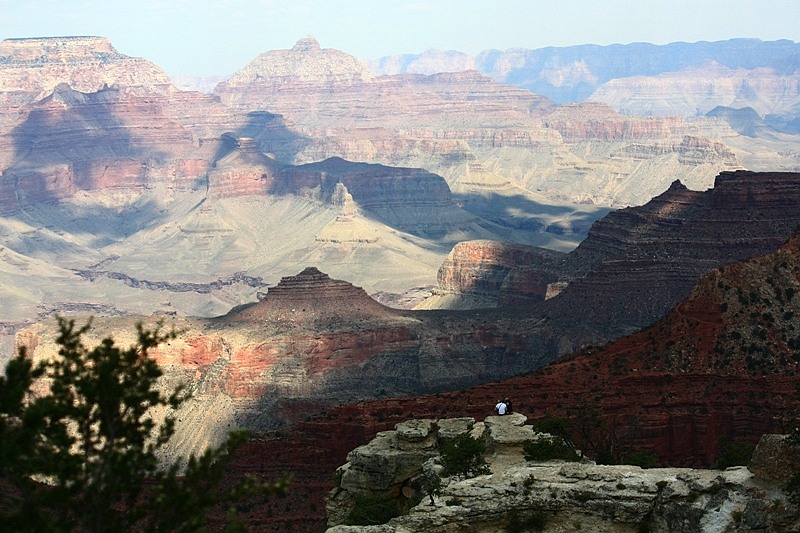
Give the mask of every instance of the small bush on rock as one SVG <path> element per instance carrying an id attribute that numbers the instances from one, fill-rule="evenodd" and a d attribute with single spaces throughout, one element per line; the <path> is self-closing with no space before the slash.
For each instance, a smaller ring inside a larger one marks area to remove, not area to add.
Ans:
<path id="1" fill-rule="evenodd" d="M 361 526 L 385 524 L 390 520 L 400 515 L 400 511 L 395 500 L 381 496 L 363 495 L 357 496 L 353 507 L 345 520 L 345 525 L 352 525 Z"/>
<path id="2" fill-rule="evenodd" d="M 490 472 L 484 458 L 486 447 L 484 442 L 473 438 L 467 434 L 462 434 L 454 439 L 442 445 L 441 452 L 442 461 L 444 466 L 443 476 L 448 477 L 458 475 L 469 478 Z"/>
<path id="3" fill-rule="evenodd" d="M 636 450 L 623 457 L 623 463 L 634 466 L 638 466 L 644 469 L 660 467 L 658 456 L 654 452 L 646 450 Z"/>
<path id="4" fill-rule="evenodd" d="M 571 462 L 578 461 L 579 458 L 574 449 L 567 444 L 563 438 L 551 436 L 549 437 L 543 437 L 536 440 L 529 440 L 524 443 L 523 448 L 526 460 L 531 461 L 538 461 L 559 460 Z"/>

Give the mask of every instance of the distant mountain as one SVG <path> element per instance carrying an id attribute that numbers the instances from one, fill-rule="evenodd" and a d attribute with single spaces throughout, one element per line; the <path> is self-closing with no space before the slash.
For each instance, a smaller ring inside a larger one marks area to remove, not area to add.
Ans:
<path id="1" fill-rule="evenodd" d="M 794 73 L 800 44 L 789 40 L 763 41 L 756 39 L 733 39 L 725 41 L 688 43 L 680 42 L 663 45 L 645 43 L 617 44 L 605 46 L 587 44 L 575 46 L 532 49 L 487 50 L 473 57 L 453 51 L 428 50 L 420 54 L 384 57 L 367 63 L 375 74 L 391 75 L 405 73 L 430 73 L 471 69 L 478 70 L 501 82 L 519 86 L 548 97 L 559 103 L 583 101 L 591 96 L 598 87 L 611 80 L 636 76 L 653 76 L 699 66 L 712 61 L 730 69 L 750 70 L 767 67 L 778 68 L 781 73 Z"/>
<path id="2" fill-rule="evenodd" d="M 444 177 L 467 211 L 519 230 L 525 227 L 550 227 L 567 222 L 552 216 L 531 217 L 527 220 L 510 220 L 509 213 L 557 211 L 560 204 L 613 206 L 640 205 L 667 188 L 677 178 L 693 189 L 709 188 L 719 171 L 745 167 L 761 170 L 794 170 L 798 167 L 787 140 L 776 146 L 757 139 L 741 141 L 725 121 L 701 117 L 636 116 L 622 114 L 597 101 L 555 106 L 553 102 L 516 87 L 500 83 L 475 71 L 374 76 L 353 57 L 337 50 L 325 49 L 308 37 L 289 50 L 265 52 L 214 90 L 221 101 L 241 110 L 267 109 L 284 117 L 304 138 L 302 143 L 272 147 L 263 143 L 258 146 L 288 162 L 303 163 L 335 156 L 350 160 L 424 168 Z"/>
<path id="3" fill-rule="evenodd" d="M 779 131 L 800 133 L 800 44 L 789 40 L 763 41 L 756 39 L 734 39 L 725 41 L 688 43 L 680 42 L 663 45 L 645 43 L 619 44 L 605 46 L 587 45 L 533 49 L 488 50 L 473 57 L 454 51 L 429 50 L 417 55 L 388 56 L 368 63 L 376 74 L 425 73 L 475 69 L 500 82 L 515 85 L 546 96 L 559 103 L 593 100 L 607 103 L 622 114 L 665 115 L 687 117 L 703 115 L 719 105 L 735 108 L 751 107 Z"/>
<path id="4" fill-rule="evenodd" d="M 41 98 L 53 91 L 58 84 L 65 83 L 75 90 L 86 92 L 94 92 L 106 86 L 117 86 L 136 87 L 149 91 L 168 91 L 172 81 L 160 67 L 144 59 L 127 56 L 118 52 L 107 38 L 88 36 L 83 37 L 58 37 L 5 39 L 0 44 L 0 100 L 5 100 L 12 96 L 17 104 Z"/>

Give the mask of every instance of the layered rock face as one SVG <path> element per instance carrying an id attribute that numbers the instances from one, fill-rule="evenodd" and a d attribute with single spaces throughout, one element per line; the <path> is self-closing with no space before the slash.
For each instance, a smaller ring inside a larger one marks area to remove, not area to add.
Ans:
<path id="1" fill-rule="evenodd" d="M 0 165 L 4 166 L 0 207 L 5 212 L 40 202 L 51 202 L 69 197 L 79 190 L 135 190 L 159 183 L 180 189 L 191 187 L 194 180 L 208 171 L 213 147 L 199 148 L 191 130 L 177 121 L 167 100 L 157 96 L 140 96 L 126 89 L 107 88 L 93 93 L 81 93 L 62 83 L 49 96 L 29 106 L 26 118 L 7 134 L 8 143 Z"/>
<path id="2" fill-rule="evenodd" d="M 156 359 L 167 371 L 169 385 L 186 379 L 197 393 L 181 412 L 175 454 L 203 449 L 209 442 L 218 442 L 230 420 L 253 429 L 272 428 L 302 419 L 322 406 L 378 396 L 412 395 L 467 386 L 520 373 L 542 364 L 542 356 L 557 349 L 550 340 L 530 336 L 537 322 L 513 316 L 484 315 L 412 314 L 384 307 L 368 297 L 364 291 L 310 267 L 295 276 L 286 276 L 258 302 L 235 308 L 225 316 L 209 320 L 175 318 L 172 322 L 182 336 L 154 351 Z M 17 341 L 28 346 L 34 357 L 45 357 L 55 352 L 53 333 L 45 323 L 20 330 Z M 105 318 L 94 321 L 93 337 L 109 336 L 124 342 L 138 317 Z"/>
<path id="3" fill-rule="evenodd" d="M 458 207 L 446 182 L 442 177 L 420 169 L 390 167 L 382 165 L 349 162 L 339 158 L 331 158 L 317 163 L 295 166 L 283 164 L 266 156 L 254 147 L 255 141 L 250 138 L 237 138 L 237 148 L 221 159 L 209 173 L 209 196 L 214 199 L 255 194 L 276 196 L 291 195 L 320 201 L 326 204 L 339 205 L 349 202 L 361 213 L 389 227 L 424 238 L 453 242 L 459 233 L 472 227 L 474 232 L 488 234 L 498 231 L 499 227 L 487 221 L 478 219 Z"/>
<path id="4" fill-rule="evenodd" d="M 517 295 L 531 294 L 531 283 L 545 288 L 557 282 L 563 291 L 555 298 L 546 302 L 548 313 L 574 323 L 579 319 L 584 322 L 626 324 L 634 330 L 652 323 L 687 295 L 699 275 L 711 269 L 770 252 L 779 246 L 800 224 L 800 174 L 734 172 L 720 174 L 713 189 L 703 192 L 690 191 L 678 182 L 646 205 L 612 212 L 592 226 L 586 239 L 574 251 L 564 255 L 542 254 L 531 247 L 521 263 L 515 254 L 504 252 L 523 248 L 502 243 L 466 242 L 455 247 L 440 269 L 437 292 L 428 304 L 456 307 L 509 303 Z M 517 298 L 517 303 L 525 303 L 525 298 Z"/>
<path id="5" fill-rule="evenodd" d="M 394 317 L 394 312 L 369 297 L 363 289 L 341 280 L 332 279 L 314 267 L 308 267 L 295 276 L 283 277 L 278 285 L 269 289 L 265 298 L 260 302 L 232 312 L 228 317 L 231 323 L 239 325 L 242 321 L 247 322 L 268 324 L 303 325 L 339 320 L 346 317 L 352 323 L 372 319 Z"/>
<path id="6" fill-rule="evenodd" d="M 465 241 L 456 245 L 438 271 L 437 294 L 430 299 L 438 302 L 448 294 L 459 295 L 459 299 L 451 307 L 464 308 L 476 308 L 506 304 L 520 304 L 546 300 L 548 286 L 558 280 L 558 270 L 564 254 L 540 248 L 490 241 Z"/>
<path id="7" fill-rule="evenodd" d="M 613 86 L 627 93 L 628 103 L 636 114 L 659 108 L 681 116 L 695 115 L 699 109 L 703 113 L 725 101 L 748 105 L 744 102 L 759 101 L 766 106 L 770 101 L 787 102 L 797 98 L 793 74 L 800 45 L 789 40 L 765 41 L 754 39 L 732 39 L 726 41 L 687 43 L 682 42 L 659 45 L 644 43 L 605 46 L 585 45 L 536 49 L 487 50 L 475 56 L 431 50 L 418 54 L 386 57 L 370 63 L 370 68 L 378 74 L 427 73 L 474 68 L 503 83 L 510 83 L 547 96 L 558 102 L 576 102 L 614 92 Z M 776 82 L 781 79 L 791 91 L 784 92 Z M 690 103 L 701 104 L 699 108 L 689 107 Z"/>
<path id="8" fill-rule="evenodd" d="M 169 77 L 160 67 L 144 59 L 129 57 L 116 51 L 109 40 L 103 37 L 81 37 L 63 37 L 6 39 L 0 42 L 0 90 L 6 98 L 12 94 L 14 102 L 18 105 L 42 98 L 54 90 L 58 84 L 65 83 L 75 90 L 88 93 L 97 91 L 106 86 L 138 87 L 149 92 L 166 92 L 171 85 Z"/>
<path id="9" fill-rule="evenodd" d="M 550 437 L 525 425 L 526 417 L 516 414 L 504 417 L 488 417 L 480 423 L 472 419 L 411 420 L 396 424 L 394 431 L 381 432 L 370 442 L 349 452 L 348 463 L 338 469 L 339 482 L 330 494 L 328 512 L 329 533 L 353 531 L 378 532 L 496 531 L 499 523 L 508 528 L 535 521 L 538 531 L 590 530 L 595 531 L 622 531 L 646 528 L 651 531 L 694 532 L 713 527 L 720 530 L 775 531 L 789 530 L 800 526 L 800 511 L 780 484 L 772 478 L 755 475 L 744 467 L 721 471 L 680 468 L 643 469 L 631 466 L 610 466 L 571 462 L 525 460 L 523 444 Z M 467 434 L 486 443 L 491 474 L 466 479 L 442 478 L 440 492 L 430 499 L 425 492 L 426 480 L 441 471 L 440 446 L 460 434 Z M 358 496 L 398 501 L 398 508 L 408 508 L 408 512 L 381 526 L 342 527 Z M 757 450 L 753 460 L 763 465 L 774 448 L 766 444 Z"/>
<path id="10" fill-rule="evenodd" d="M 617 437 L 616 446 L 654 451 L 662 465 L 707 468 L 718 458 L 720 437 L 755 442 L 765 433 L 784 432 L 795 425 L 798 346 L 795 318 L 800 312 L 800 236 L 794 235 L 777 253 L 711 272 L 702 278 L 687 300 L 652 327 L 608 345 L 568 356 L 540 372 L 456 392 L 410 398 L 396 398 L 335 407 L 298 423 L 280 435 L 268 435 L 250 444 L 238 468 L 260 457 L 286 457 L 302 480 L 297 488 L 320 509 L 323 497 L 330 489 L 330 471 L 346 461 L 349 451 L 373 441 L 375 435 L 411 418 L 428 419 L 428 438 L 418 438 L 419 432 L 384 433 L 361 453 L 348 456 L 355 461 L 349 479 L 360 480 L 358 464 L 398 465 L 392 473 L 375 468 L 371 488 L 385 495 L 411 494 L 408 480 L 421 470 L 400 459 L 436 456 L 437 426 L 441 436 L 441 418 L 487 420 L 498 397 L 510 396 L 517 412 L 535 422 L 551 414 L 577 422 L 585 411 L 597 408 Z M 656 502 L 654 510 L 674 505 L 681 509 L 677 516 L 699 516 L 707 512 L 719 486 L 727 487 L 726 497 L 734 495 L 730 484 L 754 477 L 744 469 L 710 473 L 625 467 L 549 465 L 553 470 L 518 462 L 519 467 L 535 476 L 531 483 L 544 489 L 552 482 L 560 501 L 572 501 L 576 494 L 560 491 L 587 482 L 586 493 L 578 499 L 576 519 L 598 524 L 592 500 L 602 506 L 627 505 L 629 496 L 640 502 Z M 764 438 L 751 464 L 759 484 L 783 485 L 795 457 L 780 448 L 780 439 Z M 780 531 L 794 527 L 777 521 L 771 526 L 761 520 L 770 514 L 760 504 L 737 501 L 728 510 L 741 506 L 743 521 L 759 517 L 756 522 L 743 522 L 739 527 Z M 444 496 L 430 507 L 426 496 L 418 509 L 442 522 L 403 522 L 405 528 L 418 523 L 437 528 L 456 515 L 467 521 L 470 513 L 437 514 L 448 508 Z M 518 505 L 533 495 L 548 495 L 547 489 L 525 494 L 523 478 L 495 473 L 489 480 L 516 480 L 503 491 L 516 495 Z M 320 530 L 325 518 L 298 504 L 286 512 L 290 518 Z M 464 501 L 479 494 L 480 480 L 446 494 Z M 279 463 L 260 462 L 261 470 L 276 476 L 288 467 Z M 641 492 L 628 482 L 649 479 Z M 298 459 L 307 454 L 314 458 L 313 469 Z M 560 523 L 561 512 L 548 518 L 550 524 Z M 729 521 L 734 515 L 727 512 L 713 515 Z M 392 455 L 393 461 L 381 461 L 383 450 Z M 478 500 L 470 500 L 469 509 L 483 506 Z M 668 481 L 660 492 L 655 481 Z M 697 497 L 681 499 L 694 490 Z M 613 500 L 600 504 L 609 493 Z M 412 437 L 414 442 L 394 444 Z"/>
<path id="11" fill-rule="evenodd" d="M 783 115 L 796 116 L 797 105 L 800 101 L 800 75 L 797 71 L 784 72 L 773 67 L 753 69 L 733 69 L 713 62 L 701 66 L 653 76 L 635 76 L 628 78 L 610 80 L 601 86 L 592 94 L 591 99 L 607 103 L 623 113 L 688 116 L 707 113 L 717 106 L 724 106 L 738 108 L 751 107 L 761 115 Z"/>
<path id="12" fill-rule="evenodd" d="M 401 166 L 421 167 L 443 176 L 468 209 L 478 209 L 476 199 L 491 196 L 506 203 L 494 210 L 501 213 L 517 196 L 539 201 L 626 205 L 642 203 L 665 188 L 669 182 L 679 177 L 695 188 L 709 187 L 719 169 L 741 168 L 741 157 L 720 142 L 708 139 L 730 134 L 726 123 L 703 119 L 690 122 L 677 118 L 628 117 L 616 113 L 609 107 L 593 103 L 557 109 L 550 101 L 511 86 L 499 84 L 475 71 L 371 77 L 356 60 L 335 50 L 323 49 L 315 42 L 304 40 L 291 50 L 265 53 L 214 91 L 222 101 L 243 110 L 265 109 L 286 116 L 309 141 L 297 145 L 294 153 L 283 153 L 286 162 L 301 163 L 333 157 Z M 686 137 L 695 139 L 693 147 L 686 146 Z M 710 148 L 697 149 L 703 143 Z"/>

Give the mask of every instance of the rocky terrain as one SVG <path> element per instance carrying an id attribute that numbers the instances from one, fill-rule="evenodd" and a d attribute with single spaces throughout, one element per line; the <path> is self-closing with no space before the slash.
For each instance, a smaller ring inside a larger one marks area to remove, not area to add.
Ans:
<path id="1" fill-rule="evenodd" d="M 474 71 L 373 76 L 361 62 L 337 50 L 323 49 L 313 38 L 305 38 L 290 50 L 264 53 L 214 90 L 223 102 L 242 110 L 266 109 L 286 117 L 305 139 L 288 154 L 285 145 L 277 156 L 289 162 L 303 163 L 335 156 L 353 160 L 423 168 L 443 176 L 467 209 L 488 219 L 490 214 L 514 228 L 522 223 L 498 213 L 527 205 L 527 212 L 554 213 L 558 205 L 568 204 L 613 206 L 641 204 L 662 191 L 676 178 L 695 189 L 708 188 L 719 171 L 750 166 L 758 152 L 758 168 L 769 158 L 772 170 L 794 170 L 797 162 L 780 148 L 750 141 L 750 150 L 745 145 L 734 150 L 727 146 L 728 138 L 738 136 L 723 119 L 630 116 L 620 114 L 608 106 L 590 102 L 557 107 L 554 102 L 509 85 L 500 84 Z M 579 228 L 568 223 L 582 215 L 564 213 L 560 218 L 535 215 L 526 224 L 561 225 L 567 233 Z M 273 149 L 262 143 L 265 152 Z"/>
<path id="2" fill-rule="evenodd" d="M 66 83 L 74 90 L 88 93 L 112 86 L 122 86 L 136 88 L 145 92 L 157 92 L 168 91 L 171 84 L 169 77 L 161 68 L 149 61 L 120 54 L 107 38 L 91 36 L 6 39 L 0 42 L 0 91 L 4 105 L 17 106 L 47 97 L 60 83 Z"/>
<path id="3" fill-rule="evenodd" d="M 523 415 L 515 413 L 507 416 L 490 416 L 479 422 L 472 418 L 411 420 L 398 423 L 393 431 L 380 432 L 372 441 L 349 452 L 348 462 L 337 470 L 338 482 L 330 494 L 327 508 L 329 532 L 428 532 L 464 530 L 486 532 L 534 526 L 536 531 L 562 531 L 587 530 L 600 532 L 641 531 L 695 532 L 700 531 L 787 531 L 800 527 L 800 511 L 783 488 L 784 476 L 775 477 L 768 467 L 782 465 L 775 457 L 790 456 L 790 450 L 772 435 L 765 436 L 754 454 L 752 472 L 743 466 L 724 470 L 696 470 L 685 468 L 646 468 L 622 465 L 597 465 L 589 461 L 582 462 L 527 460 L 522 447 L 527 443 L 547 441 L 553 436 L 536 432 Z M 444 477 L 439 494 L 429 498 L 425 486 L 429 479 L 442 475 L 442 445 L 464 434 L 485 443 L 489 473 L 469 478 L 456 476 Z M 345 526 L 351 511 L 358 506 L 358 498 L 370 498 L 394 502 L 404 512 L 384 525 Z"/>
<path id="4" fill-rule="evenodd" d="M 181 455 L 206 448 L 208 442 L 219 442 L 231 425 L 263 430 L 294 423 L 322 407 L 374 397 L 407 396 L 464 387 L 515 375 L 545 364 L 559 348 L 550 339 L 534 335 L 537 320 L 524 319 L 524 325 L 514 328 L 520 318 L 513 313 L 496 314 L 415 313 L 388 308 L 373 300 L 361 289 L 309 267 L 295 276 L 284 277 L 278 285 L 269 288 L 261 301 L 236 307 L 226 315 L 211 319 L 172 317 L 166 325 L 180 332 L 179 338 L 155 350 L 153 355 L 168 375 L 164 386 L 187 382 L 195 395 L 182 409 L 173 453 Z M 121 344 L 130 341 L 137 321 L 154 327 L 154 317 L 95 317 L 89 343 L 110 335 Z M 53 322 L 42 322 L 18 331 L 17 344 L 28 346 L 32 357 L 43 358 L 55 356 Z"/>
<path id="5" fill-rule="evenodd" d="M 718 175 L 714 188 L 704 192 L 692 191 L 676 181 L 663 193 L 644 205 L 614 211 L 593 225 L 584 241 L 574 251 L 564 254 L 518 245 L 484 241 L 462 242 L 455 246 L 439 270 L 437 290 L 424 306 L 457 308 L 539 302 L 560 293 L 546 304 L 552 315 L 582 317 L 583 323 L 612 318 L 617 323 L 636 323 L 636 329 L 650 324 L 687 295 L 698 276 L 713 268 L 770 252 L 781 244 L 800 224 L 800 174 L 732 172 Z"/>
<path id="6" fill-rule="evenodd" d="M 701 278 L 689 297 L 655 325 L 612 343 L 567 356 L 538 372 L 461 391 L 409 398 L 396 398 L 342 405 L 315 414 L 278 433 L 263 434 L 249 443 L 234 472 L 253 467 L 271 477 L 289 471 L 297 475 L 294 490 L 303 495 L 298 503 L 271 502 L 253 512 L 253 517 L 264 530 L 281 531 L 288 522 L 309 531 L 324 531 L 326 520 L 323 510 L 326 495 L 333 488 L 332 471 L 345 462 L 349 451 L 372 440 L 379 433 L 409 419 L 488 418 L 498 397 L 510 396 L 516 409 L 532 423 L 552 414 L 577 422 L 589 409 L 603 414 L 609 434 L 599 440 L 626 449 L 645 449 L 654 452 L 662 466 L 708 468 L 720 455 L 720 436 L 755 443 L 765 433 L 784 433 L 795 424 L 797 411 L 798 351 L 796 317 L 800 309 L 800 251 L 797 234 L 775 253 L 711 272 Z M 668 499 L 656 499 L 657 491 L 641 493 L 644 500 L 688 504 L 682 498 L 688 478 L 669 477 L 667 486 L 675 490 Z M 650 471 L 619 467 L 594 467 L 599 482 L 607 476 L 648 476 Z M 557 469 L 537 483 L 582 483 L 589 478 L 569 480 Z M 788 467 L 755 472 L 783 483 Z M 605 484 L 619 497 L 632 494 L 624 491 Z M 698 505 L 704 506 L 709 495 L 699 494 Z M 737 476 L 753 479 L 746 471 L 739 470 Z M 438 517 L 432 507 L 424 511 Z"/>
<path id="7" fill-rule="evenodd" d="M 586 404 L 601 410 L 621 436 L 638 429 L 632 444 L 653 451 L 666 464 L 707 467 L 717 455 L 720 435 L 753 441 L 764 431 L 780 431 L 791 421 L 796 374 L 794 244 L 775 265 L 725 268 L 656 326 L 600 349 L 587 349 L 540 372 L 493 385 L 484 384 L 535 371 L 565 353 L 600 345 L 649 325 L 686 297 L 701 273 L 773 250 L 798 227 L 798 174 L 774 172 L 798 167 L 795 138 L 738 113 L 718 112 L 706 117 L 627 116 L 597 101 L 563 105 L 475 72 L 375 76 L 353 57 L 304 38 L 291 50 L 265 53 L 210 95 L 176 90 L 147 61 L 120 55 L 101 38 L 4 40 L 0 75 L 10 89 L 0 93 L 0 304 L 0 327 L 39 358 L 53 354 L 51 313 L 96 317 L 91 335 L 130 342 L 134 324 L 166 318 L 182 335 L 156 352 L 170 385 L 188 383 L 195 396 L 182 412 L 173 454 L 202 449 L 237 425 L 265 431 L 247 445 L 232 475 L 250 468 L 269 473 L 293 470 L 301 498 L 252 510 L 266 531 L 276 524 L 320 528 L 332 473 L 349 451 L 404 418 L 483 417 L 499 396 L 509 395 L 532 421 L 549 412 L 569 417 Z M 462 310 L 403 311 L 382 306 L 366 294 L 382 292 L 386 301 L 415 301 L 435 281 L 438 267 L 441 286 L 428 303 Z M 721 172 L 746 167 L 773 172 Z M 498 304 L 487 311 L 462 308 Z M 601 219 L 611 207 L 629 206 Z"/>
<path id="8" fill-rule="evenodd" d="M 797 116 L 798 89 L 797 60 L 800 44 L 788 40 L 762 41 L 755 39 L 732 39 L 726 41 L 689 43 L 679 42 L 662 45 L 643 43 L 604 46 L 588 45 L 535 49 L 487 50 L 473 57 L 454 51 L 429 50 L 420 54 L 386 57 L 369 63 L 370 69 L 377 74 L 431 73 L 472 69 L 480 71 L 498 81 L 515 85 L 546 96 L 560 103 L 579 102 L 589 99 L 610 103 L 616 110 L 639 114 L 655 114 L 687 117 L 706 113 L 717 106 L 754 107 L 760 115 L 797 133 L 797 126 L 790 125 Z"/>
<path id="9" fill-rule="evenodd" d="M 633 76 L 626 78 L 610 80 L 601 86 L 592 94 L 591 99 L 606 103 L 623 113 L 681 116 L 706 113 L 718 106 L 738 108 L 751 107 L 762 117 L 770 116 L 772 120 L 789 122 L 797 118 L 797 109 L 800 102 L 800 73 L 795 65 L 772 65 L 753 69 L 731 68 L 713 61 L 707 63 L 653 76 Z"/>
<path id="10" fill-rule="evenodd" d="M 798 174 L 723 173 L 715 189 L 698 194 L 677 185 L 644 207 L 619 210 L 594 225 L 587 240 L 569 254 L 486 241 L 461 243 L 439 272 L 443 284 L 466 294 L 475 303 L 500 302 L 503 308 L 456 311 L 401 311 L 377 304 L 364 291 L 311 267 L 268 288 L 258 302 L 237 306 L 224 316 L 209 319 L 176 317 L 170 321 L 182 334 L 180 339 L 158 350 L 159 361 L 171 369 L 174 381 L 190 379 L 200 392 L 185 414 L 186 449 L 201 448 L 232 421 L 259 430 L 293 423 L 324 406 L 378 397 L 408 396 L 457 389 L 533 371 L 562 354 L 609 341 L 651 324 L 689 294 L 694 280 L 704 272 L 775 248 L 800 225 Z M 343 227 L 358 222 L 354 196 L 362 194 L 359 179 L 379 180 L 380 172 L 361 173 L 370 166 L 331 161 L 330 173 L 319 174 L 319 164 L 277 170 L 263 181 L 279 188 L 285 172 L 298 172 L 320 187 L 315 194 L 330 194 L 343 208 L 334 223 Z M 81 277 L 154 290 L 201 293 L 241 286 L 264 293 L 261 279 L 239 275 L 220 285 L 151 286 L 141 279 L 112 275 L 105 265 L 95 271 L 81 271 Z M 424 194 L 431 203 L 438 201 L 431 191 L 445 184 L 402 169 L 388 169 L 378 190 L 407 186 L 434 187 Z M 53 352 L 51 324 L 42 323 L 19 331 L 17 343 L 37 347 L 31 352 L 43 357 Z M 96 318 L 95 336 L 124 336 L 136 321 L 153 322 L 145 316 Z M 436 216 L 424 228 L 407 227 L 408 234 L 436 232 Z M 325 234 L 356 239 L 357 231 Z M 305 183 L 297 177 L 284 183 Z M 201 416 L 211 408 L 215 417 Z M 363 211 L 373 209 L 365 199 Z"/>
<path id="11" fill-rule="evenodd" d="M 447 252 L 459 241 L 491 239 L 568 251 L 582 239 L 593 222 L 615 206 L 646 203 L 677 179 L 694 190 L 709 187 L 720 170 L 747 166 L 778 169 L 797 166 L 791 137 L 751 137 L 725 115 L 699 119 L 623 116 L 604 104 L 590 103 L 563 106 L 512 85 L 503 85 L 476 71 L 378 76 L 345 52 L 322 48 L 313 38 L 302 39 L 293 49 L 265 53 L 217 88 L 215 95 L 175 89 L 155 64 L 120 54 L 104 37 L 6 39 L 0 55 L 0 231 L 7 260 L 0 277 L 4 293 L 0 321 L 7 332 L 54 311 L 216 316 L 247 300 L 310 263 L 338 278 L 352 280 L 388 302 L 418 303 L 406 290 L 428 291 Z M 536 272 L 515 271 L 523 300 L 538 299 L 551 278 Z"/>

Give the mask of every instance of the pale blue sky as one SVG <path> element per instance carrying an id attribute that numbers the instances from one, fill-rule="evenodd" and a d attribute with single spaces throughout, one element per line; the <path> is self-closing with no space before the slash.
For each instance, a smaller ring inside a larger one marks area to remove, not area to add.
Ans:
<path id="1" fill-rule="evenodd" d="M 0 0 L 0 38 L 73 35 L 97 35 L 109 37 L 119 52 L 152 60 L 173 76 L 231 74 L 263 51 L 290 48 L 296 40 L 310 34 L 317 38 L 323 48 L 336 48 L 364 59 L 402 53 L 417 53 L 429 48 L 457 50 L 473 54 L 486 49 L 533 48 L 591 43 L 598 44 L 641 42 L 654 43 L 712 41 L 738 37 L 753 37 L 765 40 L 788 39 L 800 42 L 800 0 L 269 0 Z"/>

